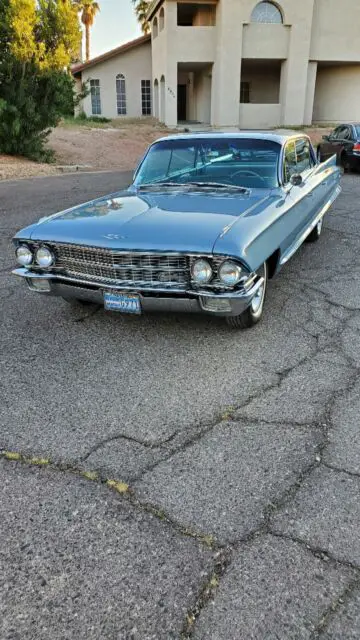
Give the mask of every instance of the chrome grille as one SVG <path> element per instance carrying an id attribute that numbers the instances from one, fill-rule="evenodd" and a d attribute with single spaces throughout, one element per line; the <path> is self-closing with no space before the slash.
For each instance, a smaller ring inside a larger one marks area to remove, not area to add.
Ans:
<path id="1" fill-rule="evenodd" d="M 187 256 L 183 255 L 133 252 L 134 253 L 112 251 L 107 249 L 69 245 L 55 244 L 52 248 L 56 255 L 56 266 L 64 275 L 80 277 L 84 279 L 97 280 L 104 283 L 115 284 L 126 287 L 135 287 L 143 289 L 170 289 L 185 290 L 189 284 L 189 266 Z"/>

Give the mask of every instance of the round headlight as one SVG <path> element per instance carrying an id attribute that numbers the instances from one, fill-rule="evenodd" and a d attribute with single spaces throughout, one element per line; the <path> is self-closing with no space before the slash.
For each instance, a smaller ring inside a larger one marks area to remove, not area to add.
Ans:
<path id="1" fill-rule="evenodd" d="M 235 286 L 239 281 L 241 277 L 242 271 L 241 267 L 236 263 L 230 260 L 225 260 L 221 265 L 218 272 L 219 278 L 224 285 L 229 286 Z"/>
<path id="2" fill-rule="evenodd" d="M 204 284 L 208 283 L 211 279 L 213 275 L 213 271 L 211 265 L 207 260 L 203 259 L 198 259 L 193 263 L 192 268 L 192 277 L 193 281 L 199 284 Z"/>
<path id="3" fill-rule="evenodd" d="M 53 263 L 54 261 L 54 257 L 51 251 L 46 247 L 41 247 L 37 250 L 36 255 L 36 261 L 39 266 L 45 268 L 50 267 Z"/>
<path id="4" fill-rule="evenodd" d="M 27 245 L 20 245 L 16 250 L 16 258 L 19 264 L 23 266 L 28 266 L 32 263 L 33 259 L 33 255 L 31 251 Z"/>

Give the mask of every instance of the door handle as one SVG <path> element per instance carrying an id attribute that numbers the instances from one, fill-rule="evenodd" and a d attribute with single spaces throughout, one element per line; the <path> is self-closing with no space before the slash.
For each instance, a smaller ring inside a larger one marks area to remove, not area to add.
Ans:
<path id="1" fill-rule="evenodd" d="M 314 197 L 314 195 L 311 191 L 311 193 L 309 193 L 305 196 L 308 198 L 310 198 Z"/>

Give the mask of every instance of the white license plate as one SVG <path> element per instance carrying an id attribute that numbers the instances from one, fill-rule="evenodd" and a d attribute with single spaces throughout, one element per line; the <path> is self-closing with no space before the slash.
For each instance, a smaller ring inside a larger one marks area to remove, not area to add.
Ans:
<path id="1" fill-rule="evenodd" d="M 104 292 L 104 307 L 106 310 L 132 314 L 141 314 L 140 297 L 136 294 Z"/>

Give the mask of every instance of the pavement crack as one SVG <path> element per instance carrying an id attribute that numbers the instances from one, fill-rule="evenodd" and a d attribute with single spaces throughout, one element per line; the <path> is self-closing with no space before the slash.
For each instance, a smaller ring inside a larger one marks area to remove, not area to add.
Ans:
<path id="1" fill-rule="evenodd" d="M 137 496 L 133 488 L 125 482 L 119 479 L 109 478 L 103 476 L 96 471 L 83 470 L 73 465 L 62 463 L 55 463 L 51 459 L 46 457 L 42 458 L 35 456 L 28 456 L 18 452 L 0 449 L 0 458 L 4 459 L 9 463 L 15 463 L 30 467 L 46 468 L 52 471 L 61 473 L 70 474 L 78 478 L 104 485 L 110 490 L 114 491 L 129 502 L 132 507 L 144 513 L 148 513 L 169 526 L 178 534 L 192 538 L 198 542 L 213 550 L 218 550 L 222 548 L 213 535 L 205 532 L 199 532 L 178 522 L 169 516 L 165 511 L 153 504 L 148 502 L 142 502 Z"/>
<path id="2" fill-rule="evenodd" d="M 79 462 L 83 462 L 87 461 L 89 457 L 103 447 L 112 442 L 122 439 L 135 444 L 140 445 L 151 450 L 151 449 L 155 449 L 160 448 L 167 444 L 171 442 L 177 434 L 176 430 L 175 432 L 168 437 L 168 438 L 152 442 L 139 440 L 134 437 L 124 434 L 123 433 L 114 435 L 104 439 L 97 443 L 83 456 L 79 458 Z"/>
<path id="3" fill-rule="evenodd" d="M 333 555 L 327 550 L 320 547 L 315 547 L 302 539 L 294 535 L 270 529 L 267 530 L 267 533 L 276 538 L 280 538 L 282 539 L 291 541 L 300 545 L 317 558 L 325 562 L 329 562 L 338 567 L 341 566 L 346 568 L 355 571 L 360 581 L 360 566 L 350 562 L 340 560 Z"/>
<path id="4" fill-rule="evenodd" d="M 360 586 L 360 577 L 356 576 L 344 589 L 337 598 L 334 599 L 323 615 L 321 619 L 311 635 L 309 640 L 318 640 L 323 635 L 332 619 L 338 610 L 348 602 L 353 594 Z"/>
<path id="5" fill-rule="evenodd" d="M 326 462 L 322 462 L 322 465 L 327 468 L 336 472 L 340 473 L 344 473 L 352 477 L 360 478 L 360 472 L 354 472 L 338 467 L 337 466 Z"/>
<path id="6" fill-rule="evenodd" d="M 180 640 L 189 640 L 193 637 L 194 625 L 201 612 L 206 606 L 210 600 L 212 600 L 219 585 L 221 579 L 224 575 L 231 562 L 231 547 L 225 547 L 220 549 L 215 556 L 215 563 L 210 574 L 207 577 L 201 586 L 199 590 L 198 596 L 194 604 L 187 612 L 180 635 Z"/>

